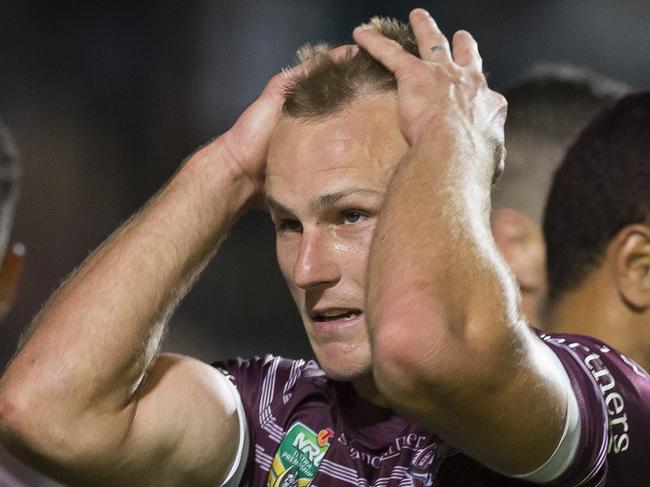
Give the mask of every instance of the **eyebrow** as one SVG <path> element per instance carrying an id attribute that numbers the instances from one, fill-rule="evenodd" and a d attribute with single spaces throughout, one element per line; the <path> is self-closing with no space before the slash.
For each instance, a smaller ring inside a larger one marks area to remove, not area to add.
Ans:
<path id="1" fill-rule="evenodd" d="M 353 194 L 362 193 L 378 196 L 382 196 L 383 193 L 375 190 L 364 188 L 351 188 L 333 193 L 328 193 L 320 196 L 316 199 L 310 202 L 309 207 L 311 211 L 316 213 L 325 208 L 328 208 L 332 206 L 341 199 Z M 266 202 L 271 209 L 288 214 L 293 214 L 293 212 L 281 204 L 270 197 L 266 197 Z"/>

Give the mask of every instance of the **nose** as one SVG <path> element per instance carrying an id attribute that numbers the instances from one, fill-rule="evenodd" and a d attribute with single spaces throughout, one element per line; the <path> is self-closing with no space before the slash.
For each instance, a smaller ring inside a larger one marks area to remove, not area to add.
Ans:
<path id="1" fill-rule="evenodd" d="M 329 286 L 333 285 L 341 279 L 339 267 L 336 261 L 336 253 L 335 244 L 329 236 L 322 233 L 321 229 L 314 229 L 311 231 L 304 231 L 301 239 L 299 251 L 295 261 L 293 270 L 295 284 L 306 290 L 321 286 Z"/>

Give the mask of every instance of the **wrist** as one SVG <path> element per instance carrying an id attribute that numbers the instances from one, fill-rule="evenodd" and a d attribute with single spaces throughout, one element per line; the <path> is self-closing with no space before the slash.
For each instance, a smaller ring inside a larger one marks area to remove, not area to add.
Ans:
<path id="1" fill-rule="evenodd" d="M 248 210 L 259 193 L 260 189 L 246 172 L 234 161 L 227 145 L 221 136 L 193 154 L 183 166 L 171 184 L 188 182 L 196 196 L 201 197 L 212 210 L 220 213 L 224 211 L 234 219 Z"/>
<path id="2" fill-rule="evenodd" d="M 422 129 L 412 145 L 412 151 L 426 156 L 443 173 L 450 175 L 456 174 L 466 185 L 483 188 L 489 193 L 498 165 L 501 145 L 496 142 L 493 138 L 464 123 L 457 117 L 441 115 L 432 120 Z"/>

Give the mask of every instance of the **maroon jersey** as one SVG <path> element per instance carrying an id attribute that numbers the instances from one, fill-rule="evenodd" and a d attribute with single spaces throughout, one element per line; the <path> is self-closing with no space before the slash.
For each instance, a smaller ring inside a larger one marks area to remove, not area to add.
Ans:
<path id="1" fill-rule="evenodd" d="M 387 485 L 444 487 L 453 486 L 516 486 L 533 485 L 522 480 L 511 479 L 491 471 L 461 453 L 418 425 L 359 397 L 350 384 L 330 380 L 314 361 L 292 360 L 269 355 L 251 360 L 236 359 L 216 365 L 227 373 L 239 391 L 243 402 L 250 434 L 250 448 L 242 484 L 254 487 L 273 487 L 345 485 L 382 487 Z M 621 487 L 647 485 L 650 458 L 650 378 L 639 366 L 596 340 L 587 337 L 567 335 L 541 336 L 561 360 L 570 378 L 579 406 L 581 422 L 579 446 L 574 461 L 560 477 L 548 485 L 567 487 L 591 487 L 604 485 Z"/>

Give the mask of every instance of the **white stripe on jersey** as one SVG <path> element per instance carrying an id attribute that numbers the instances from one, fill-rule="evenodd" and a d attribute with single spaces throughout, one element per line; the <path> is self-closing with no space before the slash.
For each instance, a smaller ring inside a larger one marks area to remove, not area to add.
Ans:
<path id="1" fill-rule="evenodd" d="M 276 422 L 271 412 L 269 407 L 273 397 L 276 375 L 280 357 L 274 357 L 269 372 L 263 380 L 262 391 L 259 409 L 259 417 L 260 425 L 269 435 L 275 442 L 280 443 L 284 436 L 285 432 Z"/>

